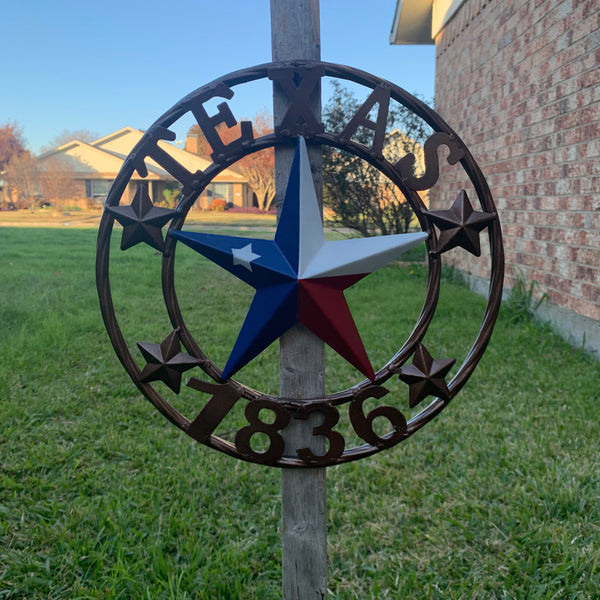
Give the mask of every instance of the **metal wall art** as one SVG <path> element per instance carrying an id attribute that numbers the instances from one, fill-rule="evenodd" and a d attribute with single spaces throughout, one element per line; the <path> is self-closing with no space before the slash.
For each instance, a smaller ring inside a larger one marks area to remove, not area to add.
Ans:
<path id="1" fill-rule="evenodd" d="M 239 459 L 280 467 L 328 466 L 366 457 L 406 439 L 443 410 L 470 378 L 488 343 L 501 302 L 503 271 L 503 252 L 498 215 L 484 177 L 463 142 L 433 110 L 394 84 L 352 68 L 320 62 L 270 63 L 232 73 L 189 94 L 151 126 L 126 160 L 110 191 L 98 234 L 97 283 L 102 313 L 114 349 L 134 383 L 164 416 L 195 440 Z M 422 229 L 415 233 L 326 242 L 305 146 L 329 146 L 349 152 L 374 166 L 399 189 L 411 206 Z M 296 153 L 274 240 L 210 234 L 186 229 L 186 217 L 199 196 L 218 174 L 248 154 L 279 146 L 292 146 Z M 424 304 L 412 332 L 382 369 L 374 371 L 344 296 L 344 290 L 425 240 L 429 273 Z M 183 243 L 255 289 L 254 298 L 226 365 L 217 365 L 205 354 L 183 318 L 175 284 L 176 245 Z M 311 330 L 366 377 L 353 386 L 320 398 L 290 399 L 262 393 L 235 380 L 236 373 L 298 322 Z M 455 358 L 430 355 L 425 338 L 435 312 L 440 291 L 443 254 L 458 246 L 477 258 L 481 255 L 480 236 L 486 231 L 491 265 L 489 296 L 480 328 L 464 361 L 449 379 Z M 162 254 L 162 294 L 171 329 L 163 339 L 127 343 L 115 314 L 109 265 L 112 234 L 119 236 L 121 253 L 141 243 Z M 252 122 L 242 121 L 238 140 L 225 144 L 217 131 L 220 124 L 233 127 L 237 122 L 228 103 L 241 85 L 268 78 L 289 97 L 289 108 L 273 134 L 255 137 Z M 419 176 L 413 174 L 414 155 L 408 154 L 393 163 L 384 157 L 385 128 L 391 100 L 399 103 L 423 120 L 434 131 L 424 144 L 425 172 Z M 368 89 L 368 97 L 340 134 L 326 131 L 319 116 L 310 110 L 308 101 L 326 77 L 348 81 Z M 176 137 L 169 128 L 184 115 L 192 115 L 212 148 L 211 165 L 203 171 L 190 172 L 157 144 Z M 175 210 L 155 206 L 141 184 L 130 206 L 121 204 L 122 196 L 134 173 L 147 177 L 146 159 L 154 161 L 180 183 L 183 196 Z M 428 210 L 418 192 L 434 188 L 439 176 L 438 147 L 446 146 L 448 164 L 460 164 L 475 191 L 476 199 L 460 188 L 445 210 Z M 287 449 L 281 432 L 293 419 L 305 419 L 317 414 L 313 436 L 327 440 L 326 452 L 318 455 L 308 447 Z M 179 395 L 186 372 L 186 387 L 197 392 L 198 404 L 193 415 L 184 416 L 158 391 L 160 382 Z M 386 404 L 386 381 L 399 377 L 405 389 L 405 402 L 412 410 L 429 397 L 430 402 L 408 420 L 398 407 Z M 224 436 L 228 417 L 236 404 L 245 403 L 245 424 Z M 337 426 L 345 409 L 354 434 L 363 442 L 351 448 Z M 358 143 L 353 136 L 360 127 L 373 131 L 371 146 Z M 260 432 L 269 442 L 258 451 L 251 439 Z M 205 104 L 214 99 L 224 99 L 211 116 Z M 390 423 L 385 434 L 373 427 L 376 418 Z M 380 403 L 373 409 L 366 408 L 366 401 Z"/>

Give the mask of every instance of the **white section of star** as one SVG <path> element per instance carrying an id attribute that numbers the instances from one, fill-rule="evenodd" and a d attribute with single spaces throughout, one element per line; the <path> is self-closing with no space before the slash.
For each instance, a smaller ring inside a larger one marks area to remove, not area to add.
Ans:
<path id="1" fill-rule="evenodd" d="M 365 238 L 343 240 L 332 242 L 325 242 L 307 266 L 300 278 L 310 279 L 332 276 L 340 276 L 374 272 L 383 266 L 397 259 L 400 255 L 427 239 L 428 235 L 422 231 L 417 233 L 403 234 Z"/>
<path id="2" fill-rule="evenodd" d="M 241 248 L 232 248 L 231 250 L 233 258 L 233 265 L 240 265 L 244 267 L 250 271 L 252 271 L 252 262 L 261 256 L 252 251 L 252 245 L 251 243 Z"/>
<path id="3" fill-rule="evenodd" d="M 298 279 L 306 279 L 371 273 L 386 265 L 428 238 L 428 234 L 423 232 L 334 241 L 329 242 L 325 240 L 319 206 L 310 169 L 310 164 L 304 140 L 300 138 L 299 148 L 300 158 L 300 199 L 298 225 L 300 229 L 299 244 L 299 258 Z"/>

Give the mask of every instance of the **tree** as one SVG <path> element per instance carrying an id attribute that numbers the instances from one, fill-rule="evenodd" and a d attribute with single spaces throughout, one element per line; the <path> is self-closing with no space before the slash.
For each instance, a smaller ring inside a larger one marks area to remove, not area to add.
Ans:
<path id="1" fill-rule="evenodd" d="M 324 204 L 330 210 L 330 223 L 357 231 L 365 237 L 379 233 L 384 235 L 407 232 L 413 217 L 412 208 L 398 188 L 369 163 L 347 151 L 324 146 L 323 163 Z M 390 102 L 383 152 L 384 156 L 393 163 L 407 153 L 422 154 L 421 142 L 425 136 L 425 127 L 422 121 L 402 106 Z M 326 131 L 339 135 L 363 106 L 347 88 L 337 82 L 333 82 L 333 93 L 324 110 L 323 119 Z M 373 130 L 359 126 L 352 135 L 352 140 L 370 147 L 373 143 Z"/>
<path id="2" fill-rule="evenodd" d="M 271 208 L 275 195 L 274 152 L 272 147 L 246 156 L 235 164 L 235 169 L 246 178 L 256 197 L 259 209 L 266 211 Z M 263 113 L 259 113 L 252 120 L 254 136 L 259 137 L 273 132 L 270 115 Z M 194 124 L 188 133 L 198 137 L 198 155 L 208 157 L 213 151 L 199 126 Z M 240 138 L 240 124 L 238 123 L 233 127 L 229 128 L 223 123 L 216 129 L 222 141 L 226 144 Z"/>
<path id="3" fill-rule="evenodd" d="M 3 177 L 6 182 L 9 192 L 8 196 L 16 201 L 17 207 L 25 207 L 33 210 L 39 201 L 39 194 L 40 190 L 38 161 L 29 152 L 25 151 L 17 154 L 14 154 L 5 167 Z"/>
<path id="4" fill-rule="evenodd" d="M 44 200 L 49 203 L 55 208 L 61 208 L 68 202 L 74 200 L 80 193 L 80 189 L 74 175 L 74 171 L 67 157 L 58 155 L 45 158 L 38 165 L 37 177 L 39 182 L 39 188 Z"/>
<path id="5" fill-rule="evenodd" d="M 25 144 L 21 127 L 15 122 L 8 122 L 0 127 L 0 173 L 4 170 L 11 159 L 15 156 L 26 152 L 25 148 Z"/>
<path id="6" fill-rule="evenodd" d="M 5 201 L 13 202 L 18 206 L 27 207 L 33 210 L 43 197 L 44 201 L 50 202 L 55 206 L 60 206 L 78 195 L 77 183 L 74 177 L 73 168 L 66 157 L 54 156 L 45 157 L 41 163 L 26 150 L 21 129 L 18 124 L 9 122 L 0 128 L 0 171 L 6 184 Z M 52 141 L 45 151 L 74 139 L 93 140 L 95 135 L 85 130 L 71 132 L 65 131 Z"/>
<path id="7" fill-rule="evenodd" d="M 179 200 L 181 197 L 181 191 L 178 182 L 174 181 L 170 181 L 166 183 L 166 186 L 162 193 L 164 198 L 160 201 L 158 201 L 155 203 L 160 205 L 170 209 L 175 209 Z"/>
<path id="8" fill-rule="evenodd" d="M 88 143 L 98 138 L 97 134 L 85 129 L 79 130 L 64 130 L 47 144 L 41 148 L 41 164 L 38 172 L 41 191 L 44 200 L 50 203 L 56 208 L 62 208 L 69 202 L 77 200 L 83 196 L 81 185 L 75 178 L 74 169 L 68 157 L 58 154 L 45 156 L 55 149 L 67 143 L 75 140 Z"/>

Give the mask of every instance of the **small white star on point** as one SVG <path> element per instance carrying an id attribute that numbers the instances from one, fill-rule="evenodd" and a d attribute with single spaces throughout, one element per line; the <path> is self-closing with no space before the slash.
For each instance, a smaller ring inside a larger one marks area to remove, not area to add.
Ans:
<path id="1" fill-rule="evenodd" d="M 252 267 L 251 262 L 261 257 L 252 251 L 252 245 L 251 243 L 241 248 L 232 248 L 231 250 L 233 258 L 233 265 L 240 265 L 244 267 L 250 271 L 252 271 Z"/>

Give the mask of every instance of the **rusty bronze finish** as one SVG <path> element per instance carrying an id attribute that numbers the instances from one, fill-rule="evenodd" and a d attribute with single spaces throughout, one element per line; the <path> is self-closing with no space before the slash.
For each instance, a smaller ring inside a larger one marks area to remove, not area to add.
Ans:
<path id="1" fill-rule="evenodd" d="M 383 387 L 375 385 L 364 389 L 350 402 L 349 411 L 350 419 L 356 433 L 371 446 L 380 449 L 391 447 L 407 436 L 407 425 L 405 417 L 399 410 L 393 407 L 383 405 L 377 407 L 365 415 L 363 411 L 363 402 L 369 398 L 379 399 L 389 392 Z M 373 428 L 373 420 L 378 417 L 383 417 L 387 418 L 395 431 L 384 436 L 378 436 Z"/>
<path id="2" fill-rule="evenodd" d="M 140 381 L 144 383 L 155 381 L 163 381 L 175 394 L 180 392 L 182 373 L 199 365 L 199 360 L 181 351 L 181 347 L 178 333 L 176 329 L 159 344 L 139 342 L 137 344 L 140 351 L 146 361 L 146 365 L 140 375 Z"/>
<path id="3" fill-rule="evenodd" d="M 345 447 L 345 439 L 341 434 L 333 430 L 339 420 L 339 410 L 334 406 L 327 403 L 310 403 L 302 406 L 293 413 L 295 419 L 303 420 L 308 419 L 310 414 L 318 413 L 322 415 L 323 419 L 318 426 L 313 427 L 313 436 L 323 436 L 327 439 L 329 446 L 328 452 L 324 455 L 320 456 L 314 454 L 310 448 L 301 448 L 297 449 L 298 456 L 302 461 L 308 465 L 323 466 L 337 462 L 343 454 Z"/>
<path id="4" fill-rule="evenodd" d="M 403 180 L 410 189 L 417 191 L 422 191 L 430 189 L 435 185 L 439 177 L 439 171 L 438 150 L 440 146 L 446 146 L 450 152 L 447 158 L 448 164 L 453 165 L 465 156 L 464 150 L 453 135 L 446 132 L 436 132 L 429 137 L 425 142 L 423 147 L 424 155 L 424 160 L 426 167 L 425 173 L 420 177 L 416 177 L 411 173 L 416 160 L 416 158 L 413 153 L 408 153 L 394 164 L 395 168 L 401 175 Z"/>
<path id="5" fill-rule="evenodd" d="M 481 256 L 481 252 L 479 236 L 480 232 L 496 219 L 496 214 L 474 211 L 469 199 L 465 190 L 461 189 L 451 208 L 447 210 L 427 211 L 426 216 L 440 231 L 436 251 L 440 254 L 456 247 L 461 247 L 478 257 Z"/>
<path id="6" fill-rule="evenodd" d="M 415 353 L 412 364 L 401 367 L 398 375 L 401 380 L 409 385 L 409 404 L 411 408 L 415 406 L 428 396 L 438 397 L 446 401 L 451 399 L 445 378 L 452 367 L 455 363 L 455 359 L 433 359 L 423 344 L 419 344 Z"/>
<path id="7" fill-rule="evenodd" d="M 96 267 L 97 285 L 104 322 L 116 353 L 137 387 L 167 419 L 199 442 L 240 459 L 278 467 L 328 466 L 360 459 L 390 447 L 410 436 L 442 411 L 466 383 L 487 347 L 500 306 L 504 265 L 500 224 L 489 188 L 477 164 L 460 138 L 432 109 L 397 86 L 365 72 L 340 65 L 321 62 L 301 61 L 289 63 L 270 63 L 231 73 L 189 94 L 153 124 L 127 158 L 110 191 L 99 230 Z M 311 145 L 326 145 L 347 151 L 371 164 L 396 185 L 413 209 L 421 227 L 427 234 L 429 274 L 425 302 L 412 332 L 387 364 L 377 372 L 374 382 L 365 381 L 322 398 L 296 400 L 269 395 L 232 380 L 221 384 L 221 370 L 206 356 L 184 321 L 174 284 L 176 241 L 170 234 L 163 238 L 162 229 L 170 222 L 169 231 L 181 229 L 193 204 L 208 184 L 225 169 L 247 155 L 271 147 L 294 144 L 301 134 Z M 467 356 L 447 383 L 446 379 L 455 360 L 432 357 L 422 345 L 436 308 L 441 285 L 442 255 L 453 247 L 462 247 L 475 256 L 480 256 L 480 234 L 486 230 L 490 249 L 491 269 L 489 298 L 478 333 Z M 109 277 L 110 243 L 115 220 L 123 224 L 122 250 L 143 242 L 162 252 L 162 278 L 165 307 L 174 331 L 162 344 L 138 343 L 148 363 L 140 370 L 117 323 Z M 234 87 L 262 79 L 270 79 L 290 100 L 289 108 L 273 134 L 255 138 L 251 121 L 242 122 L 239 139 L 225 145 L 218 135 L 217 126 L 224 122 L 229 128 L 237 122 L 227 102 L 234 96 Z M 428 124 L 434 132 L 424 144 L 425 172 L 420 178 L 411 174 L 415 158 L 410 152 L 393 165 L 382 154 L 387 112 L 390 101 L 397 101 Z M 351 81 L 370 90 L 367 99 L 339 134 L 325 131 L 319 115 L 311 113 L 307 100 L 317 91 L 322 76 Z M 161 148 L 157 141 L 175 139 L 169 127 L 186 114 L 192 114 L 213 148 L 212 163 L 203 171 L 190 172 Z M 473 185 L 481 210 L 476 212 L 463 189 L 448 210 L 428 211 L 417 192 L 432 188 L 440 177 L 437 150 L 442 144 L 449 149 L 448 164 L 460 164 Z M 132 206 L 120 206 L 121 198 L 134 172 L 146 177 L 145 160 L 152 159 L 182 184 L 183 196 L 175 212 L 153 206 L 141 185 Z M 318 456 L 309 448 L 298 448 L 295 455 L 286 456 L 281 430 L 291 419 L 316 418 L 313 435 L 327 439 L 327 453 Z M 187 386 L 197 392 L 201 407 L 193 421 L 181 414 L 150 384 L 155 380 L 163 381 L 175 392 L 179 392 L 182 371 L 198 367 Z M 382 400 L 389 393 L 383 384 L 395 375 L 407 384 L 408 406 L 414 407 L 430 396 L 433 400 L 408 421 L 398 408 L 384 404 L 367 411 L 365 401 Z M 237 402 L 244 401 L 246 425 L 234 433 L 232 442 L 215 434 Z M 345 404 L 352 429 L 365 444 L 347 449 L 343 435 L 335 429 Z M 357 129 L 366 127 L 373 132 L 371 145 L 362 145 L 352 138 Z M 390 432 L 379 436 L 372 423 L 382 418 L 388 421 Z M 217 104 L 217 115 L 210 116 L 203 105 L 214 98 L 225 100 Z M 255 450 L 252 445 L 254 433 L 267 440 L 266 450 Z M 376 119 L 369 116 L 378 107 Z M 180 353 L 179 343 L 186 349 Z"/>
<path id="8" fill-rule="evenodd" d="M 173 217 L 177 215 L 177 211 L 154 206 L 147 192 L 146 185 L 140 184 L 137 189 L 131 205 L 127 206 L 115 206 L 107 208 L 123 227 L 120 249 L 125 250 L 142 242 L 144 242 L 161 252 L 164 248 L 164 240 L 162 234 L 162 229 Z"/>
<path id="9" fill-rule="evenodd" d="M 290 69 L 288 65 L 274 66 L 268 68 L 268 77 L 290 100 L 289 106 L 280 123 L 275 125 L 275 134 L 283 137 L 294 136 L 310 137 L 323 132 L 324 128 L 320 120 L 320 115 L 315 115 L 310 108 L 313 104 L 310 99 L 320 91 L 321 78 L 326 74 L 321 63 L 300 63 L 295 67 Z"/>

